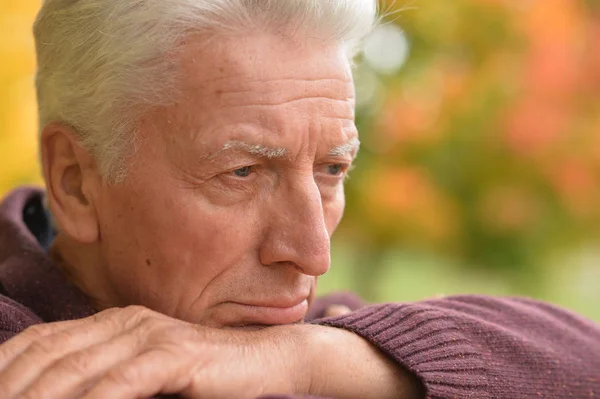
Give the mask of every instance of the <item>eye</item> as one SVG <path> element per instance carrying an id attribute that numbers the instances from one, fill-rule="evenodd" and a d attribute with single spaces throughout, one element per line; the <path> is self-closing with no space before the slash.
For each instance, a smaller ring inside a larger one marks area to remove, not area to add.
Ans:
<path id="1" fill-rule="evenodd" d="M 345 165 L 339 164 L 329 164 L 327 168 L 327 172 L 329 175 L 336 176 L 343 172 L 344 166 Z"/>
<path id="2" fill-rule="evenodd" d="M 252 172 L 253 171 L 252 166 L 244 166 L 246 167 L 239 168 L 232 171 L 233 174 L 237 177 L 239 177 L 244 178 L 249 176 Z"/>

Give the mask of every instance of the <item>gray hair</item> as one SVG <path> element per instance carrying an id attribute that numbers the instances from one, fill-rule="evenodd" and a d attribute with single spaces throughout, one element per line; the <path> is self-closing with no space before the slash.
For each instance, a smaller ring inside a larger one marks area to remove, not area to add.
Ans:
<path id="1" fill-rule="evenodd" d="M 357 44 L 372 28 L 376 21 L 377 0 L 45 0 L 34 25 L 38 65 L 36 85 L 38 99 L 40 132 L 48 123 L 59 122 L 70 126 L 78 133 L 81 144 L 93 154 L 103 175 L 108 181 L 117 182 L 123 179 L 126 173 L 126 154 L 135 142 L 135 132 L 143 113 L 153 106 L 167 104 L 173 100 L 176 83 L 176 67 L 168 55 L 173 53 L 185 35 L 192 31 L 201 31 L 225 33 L 244 33 L 285 26 L 296 32 L 302 32 L 338 43 L 345 48 L 350 59 L 356 54 Z"/>

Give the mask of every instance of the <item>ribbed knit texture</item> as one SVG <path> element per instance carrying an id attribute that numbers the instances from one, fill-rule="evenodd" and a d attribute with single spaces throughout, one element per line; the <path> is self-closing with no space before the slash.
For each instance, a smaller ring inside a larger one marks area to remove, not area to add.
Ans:
<path id="1" fill-rule="evenodd" d="M 428 398 L 589 398 L 600 397 L 600 327 L 592 322 L 554 306 L 523 298 L 495 298 L 479 296 L 457 296 L 407 304 L 386 304 L 367 307 L 345 316 L 317 321 L 320 324 L 347 329 L 361 335 L 420 378 L 426 389 Z"/>
<path id="2" fill-rule="evenodd" d="M 350 330 L 362 336 L 420 379 L 426 390 L 427 398 L 454 398 L 501 399 L 538 398 L 554 399 L 581 398 L 600 398 L 600 326 L 565 310 L 536 301 L 518 298 L 495 298 L 479 296 L 458 296 L 405 304 L 386 304 L 363 307 L 359 298 L 346 292 L 317 300 L 307 316 L 313 323 Z M 84 295 L 65 280 L 50 260 L 34 234 L 38 228 L 36 215 L 40 214 L 41 190 L 26 188 L 14 191 L 0 206 L 0 344 L 32 324 L 85 317 L 94 312 Z M 344 316 L 321 319 L 327 306 L 332 304 L 344 304 L 356 311 Z M 268 396 L 281 399 L 291 396 Z"/>

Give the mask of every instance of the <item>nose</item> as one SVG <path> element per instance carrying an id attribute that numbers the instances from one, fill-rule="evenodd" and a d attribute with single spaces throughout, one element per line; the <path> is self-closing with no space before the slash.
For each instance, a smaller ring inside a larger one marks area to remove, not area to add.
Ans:
<path id="1" fill-rule="evenodd" d="M 297 181 L 293 184 L 283 184 L 269 206 L 269 223 L 259 253 L 260 260 L 263 265 L 277 265 L 292 264 L 304 274 L 314 276 L 318 276 L 328 272 L 330 265 L 330 238 L 327 229 L 321 197 L 318 187 L 312 177 Z"/>

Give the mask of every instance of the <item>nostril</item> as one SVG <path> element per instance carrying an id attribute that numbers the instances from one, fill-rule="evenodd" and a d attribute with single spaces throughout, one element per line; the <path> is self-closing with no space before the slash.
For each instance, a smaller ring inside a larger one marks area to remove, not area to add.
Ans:
<path id="1" fill-rule="evenodd" d="M 303 271 L 302 267 L 297 264 L 296 262 L 292 261 L 276 261 L 278 262 L 274 262 L 270 265 L 282 267 L 288 267 L 293 268 L 301 272 Z"/>

